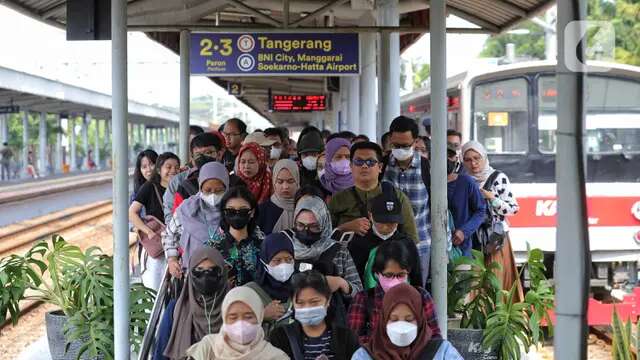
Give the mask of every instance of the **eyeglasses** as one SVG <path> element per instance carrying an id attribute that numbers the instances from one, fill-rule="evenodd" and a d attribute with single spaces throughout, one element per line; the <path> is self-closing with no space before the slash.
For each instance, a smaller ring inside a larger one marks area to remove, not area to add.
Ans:
<path id="1" fill-rule="evenodd" d="M 318 223 L 306 224 L 296 221 L 294 225 L 297 231 L 309 231 L 315 233 L 320 233 L 322 230 L 319 224 Z"/>
<path id="2" fill-rule="evenodd" d="M 466 157 L 462 160 L 466 163 L 473 163 L 471 162 L 480 163 L 478 162 L 482 161 L 482 157 Z"/>
<path id="3" fill-rule="evenodd" d="M 360 167 L 364 166 L 366 163 L 367 167 L 372 167 L 378 164 L 379 162 L 378 160 L 374 159 L 365 159 L 367 160 L 359 159 L 355 159 L 352 161 L 355 166 Z"/>
<path id="4" fill-rule="evenodd" d="M 247 209 L 245 208 L 241 209 L 225 208 L 224 211 L 226 216 L 247 216 L 250 214 L 251 210 L 252 209 Z"/>
<path id="5" fill-rule="evenodd" d="M 396 278 L 398 279 L 403 278 L 408 276 L 408 272 L 402 271 L 404 272 L 394 273 L 383 273 L 381 274 L 383 277 L 391 279 L 392 278 Z"/>
<path id="6" fill-rule="evenodd" d="M 217 150 L 213 149 L 215 150 L 211 150 L 204 152 L 198 152 L 194 153 L 194 157 L 203 156 L 215 157 L 214 158 L 217 156 Z"/>
<path id="7" fill-rule="evenodd" d="M 412 146 L 411 144 L 407 145 L 408 144 L 391 144 L 391 147 L 394 149 L 402 149 L 407 150 L 411 148 Z"/>
<path id="8" fill-rule="evenodd" d="M 226 137 L 233 137 L 243 135 L 240 133 L 231 133 L 223 132 L 223 135 Z"/>

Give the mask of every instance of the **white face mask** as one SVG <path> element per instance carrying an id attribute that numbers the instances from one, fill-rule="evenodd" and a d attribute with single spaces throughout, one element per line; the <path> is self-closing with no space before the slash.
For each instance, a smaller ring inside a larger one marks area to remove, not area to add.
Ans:
<path id="1" fill-rule="evenodd" d="M 213 193 L 209 194 L 200 193 L 201 198 L 205 203 L 211 207 L 216 207 L 220 202 L 221 201 L 224 194 L 217 194 Z"/>
<path id="2" fill-rule="evenodd" d="M 275 160 L 275 159 L 279 159 L 282 153 L 282 149 L 280 148 L 274 148 L 272 147 L 270 151 L 270 159 Z"/>
<path id="3" fill-rule="evenodd" d="M 307 170 L 311 171 L 316 170 L 317 166 L 317 157 L 315 156 L 307 156 L 302 159 L 302 164 Z"/>
<path id="4" fill-rule="evenodd" d="M 292 275 L 294 271 L 294 263 L 282 263 L 276 266 L 272 266 L 265 264 L 268 272 L 274 279 L 280 282 L 286 282 Z"/>
<path id="5" fill-rule="evenodd" d="M 392 154 L 395 159 L 402 161 L 407 160 L 413 156 L 414 154 L 414 149 L 415 148 L 411 147 L 409 149 L 405 149 L 401 148 L 392 149 Z"/>
<path id="6" fill-rule="evenodd" d="M 418 330 L 418 326 L 410 322 L 402 321 L 393 322 L 387 323 L 386 329 L 388 337 L 393 344 L 399 347 L 407 347 L 416 339 Z"/>
<path id="7" fill-rule="evenodd" d="M 374 222 L 372 220 L 372 227 L 371 227 L 374 234 L 375 235 L 381 239 L 384 240 L 386 240 L 390 238 L 396 233 L 397 229 L 397 227 L 391 232 L 388 234 L 381 234 L 377 229 Z"/>

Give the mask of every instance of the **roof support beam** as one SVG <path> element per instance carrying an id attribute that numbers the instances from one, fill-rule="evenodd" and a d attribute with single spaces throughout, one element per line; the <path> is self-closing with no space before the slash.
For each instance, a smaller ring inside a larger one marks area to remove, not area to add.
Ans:
<path id="1" fill-rule="evenodd" d="M 196 22 L 205 16 L 210 14 L 215 10 L 225 5 L 226 0 L 208 0 L 195 3 L 186 3 L 178 9 L 172 8 L 157 9 L 158 13 L 149 8 L 145 11 L 139 7 L 137 12 L 133 12 L 129 14 L 128 24 L 139 25 L 168 24 L 176 24 Z M 152 5 L 147 2 L 143 2 L 143 4 Z"/>
<path id="2" fill-rule="evenodd" d="M 275 28 L 264 26 L 223 26 L 217 27 L 214 25 L 203 23 L 176 25 L 172 24 L 152 25 L 138 25 L 132 24 L 128 26 L 128 30 L 132 31 L 153 32 L 178 32 L 182 29 L 189 29 L 192 31 L 203 31 L 215 33 L 245 33 L 249 31 L 273 33 L 306 33 L 310 32 L 319 33 L 390 33 L 395 32 L 403 34 L 406 33 L 426 33 L 430 30 L 426 27 L 397 26 L 343 27 L 317 27 Z M 447 28 L 447 33 L 456 34 L 484 34 L 498 32 L 484 28 Z"/>
<path id="3" fill-rule="evenodd" d="M 248 12 L 258 18 L 275 27 L 281 27 L 282 23 L 267 15 L 263 13 L 259 10 L 250 6 L 249 6 L 238 0 L 227 0 L 227 2 L 231 4 Z"/>
<path id="4" fill-rule="evenodd" d="M 522 18 L 526 18 L 527 16 L 527 11 L 522 8 L 506 0 L 494 0 L 498 5 L 499 6 L 504 8 L 510 12 L 511 12 Z"/>
<path id="5" fill-rule="evenodd" d="M 299 19 L 288 25 L 291 27 L 296 27 L 306 22 L 314 19 L 335 8 L 351 0 L 333 0 L 314 11 L 306 16 Z"/>
<path id="6" fill-rule="evenodd" d="M 39 15 L 44 19 L 48 19 L 62 8 L 66 6 L 66 0 L 63 0 L 59 2 L 48 8 L 43 12 Z"/>
<path id="7" fill-rule="evenodd" d="M 471 22 L 488 30 L 496 33 L 501 31 L 500 30 L 499 26 L 469 13 L 451 5 L 447 4 L 448 11 L 454 15 Z"/>

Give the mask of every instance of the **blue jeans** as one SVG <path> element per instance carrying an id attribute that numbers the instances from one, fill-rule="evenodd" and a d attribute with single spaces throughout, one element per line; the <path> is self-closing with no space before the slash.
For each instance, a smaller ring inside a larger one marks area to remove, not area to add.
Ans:
<path id="1" fill-rule="evenodd" d="M 425 286 L 427 280 L 429 276 L 430 261 L 431 249 L 431 244 L 425 241 L 417 243 L 417 247 L 419 258 L 420 264 L 420 268 L 422 275 L 422 286 Z"/>

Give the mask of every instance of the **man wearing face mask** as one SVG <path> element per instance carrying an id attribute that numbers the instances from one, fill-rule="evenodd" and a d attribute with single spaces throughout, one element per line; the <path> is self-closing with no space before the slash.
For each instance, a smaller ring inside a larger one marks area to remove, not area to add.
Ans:
<path id="1" fill-rule="evenodd" d="M 418 251 L 415 242 L 407 235 L 399 229 L 399 225 L 403 223 L 401 211 L 401 205 L 394 192 L 386 193 L 382 193 L 373 199 L 371 211 L 369 213 L 369 218 L 372 223 L 371 229 L 364 237 L 355 237 L 349 242 L 348 247 L 365 289 L 369 289 L 377 286 L 377 281 L 373 274 L 371 268 L 376 254 L 376 250 L 378 246 L 386 242 L 398 241 L 404 244 L 410 253 L 411 267 L 416 270 L 411 272 L 410 277 L 411 284 L 417 286 L 421 285 L 422 278 L 418 260 Z"/>
<path id="2" fill-rule="evenodd" d="M 325 148 L 321 133 L 316 127 L 309 126 L 301 132 L 297 145 L 297 150 L 301 165 L 300 171 L 301 183 L 301 187 L 307 185 L 313 185 L 322 188 L 318 178 L 317 167 L 317 161 L 320 154 L 324 152 Z"/>
<path id="3" fill-rule="evenodd" d="M 175 206 L 175 197 L 184 180 L 188 178 L 196 180 L 196 193 L 198 189 L 197 183 L 198 175 L 197 171 L 203 165 L 208 162 L 217 160 L 224 150 L 221 142 L 216 136 L 210 133 L 201 133 L 193 138 L 190 143 L 191 168 L 175 175 L 170 182 L 163 197 L 163 205 L 165 224 L 168 224 L 173 216 L 174 211 L 177 206 Z M 182 200 L 186 199 L 183 196 Z"/>
<path id="4" fill-rule="evenodd" d="M 420 259 L 424 285 L 428 276 L 431 244 L 431 224 L 429 207 L 430 165 L 428 160 L 421 157 L 419 152 L 415 151 L 415 144 L 418 137 L 419 130 L 415 121 L 405 116 L 399 116 L 393 120 L 390 126 L 390 132 L 391 154 L 382 179 L 391 183 L 409 198 L 413 210 L 419 241 Z"/>
<path id="5" fill-rule="evenodd" d="M 452 215 L 455 229 L 452 235 L 452 241 L 453 245 L 459 248 L 464 256 L 471 257 L 471 253 L 472 243 L 471 236 L 478 228 L 484 220 L 486 212 L 486 202 L 475 180 L 471 177 L 465 174 L 457 173 L 460 166 L 459 158 L 457 154 L 457 147 L 453 144 L 449 144 L 447 151 L 448 158 L 447 163 L 447 188 L 448 208 Z"/>

